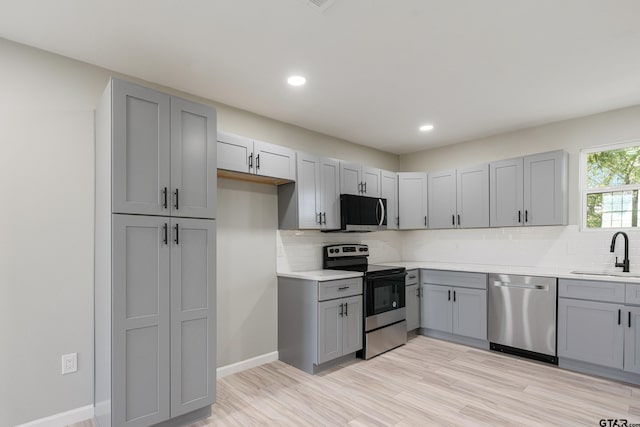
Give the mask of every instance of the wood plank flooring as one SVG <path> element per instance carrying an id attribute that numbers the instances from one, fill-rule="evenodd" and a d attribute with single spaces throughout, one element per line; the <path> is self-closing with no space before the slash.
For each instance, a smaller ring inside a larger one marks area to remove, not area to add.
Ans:
<path id="1" fill-rule="evenodd" d="M 630 423 L 640 423 L 640 388 L 621 383 L 565 371 L 549 365 L 463 346 L 417 335 L 407 345 L 367 361 L 355 361 L 334 369 L 312 376 L 278 361 L 226 377 L 218 381 L 218 396 L 211 418 L 195 423 L 191 427 L 272 425 L 285 426 L 409 426 L 448 425 L 452 426 L 503 425 L 598 426 L 602 418 L 625 418 Z M 87 421 L 74 427 L 91 427 L 94 423 Z"/>

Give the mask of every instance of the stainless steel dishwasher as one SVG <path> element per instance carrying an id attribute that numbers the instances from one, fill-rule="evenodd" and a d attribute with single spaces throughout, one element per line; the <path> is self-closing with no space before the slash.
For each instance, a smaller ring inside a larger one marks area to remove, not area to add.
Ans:
<path id="1" fill-rule="evenodd" d="M 557 364 L 556 341 L 557 309 L 557 278 L 498 274 L 490 274 L 488 290 L 489 299 L 488 332 L 491 350 L 499 351 L 526 357 L 550 363 Z"/>

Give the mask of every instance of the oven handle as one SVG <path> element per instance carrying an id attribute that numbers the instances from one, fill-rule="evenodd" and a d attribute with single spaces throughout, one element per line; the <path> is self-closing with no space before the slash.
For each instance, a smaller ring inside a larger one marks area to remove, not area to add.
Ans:
<path id="1" fill-rule="evenodd" d="M 395 273 L 386 275 L 374 276 L 376 277 L 367 278 L 367 281 L 375 280 L 379 279 L 398 278 L 398 279 L 403 281 L 403 285 L 405 284 L 404 281 L 407 274 L 406 272 L 404 273 Z"/>

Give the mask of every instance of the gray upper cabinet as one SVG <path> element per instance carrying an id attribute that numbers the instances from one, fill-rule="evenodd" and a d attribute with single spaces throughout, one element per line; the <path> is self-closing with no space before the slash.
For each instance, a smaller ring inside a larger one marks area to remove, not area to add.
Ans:
<path id="1" fill-rule="evenodd" d="M 217 132 L 217 138 L 218 168 L 231 171 L 290 181 L 294 181 L 296 174 L 296 156 L 295 151 L 285 147 L 225 132 Z"/>
<path id="2" fill-rule="evenodd" d="M 340 225 L 340 200 L 339 177 L 339 162 L 333 159 L 321 158 L 304 153 L 297 152 L 297 174 L 296 181 L 278 186 L 279 229 L 337 229 Z"/>
<path id="3" fill-rule="evenodd" d="M 216 131 L 216 113 L 212 108 L 177 98 L 121 80 L 113 79 L 111 83 L 112 97 L 112 131 L 113 173 L 112 206 L 113 212 L 122 213 L 210 218 L 215 218 L 216 182 L 216 156 L 214 135 Z"/>
<path id="4" fill-rule="evenodd" d="M 398 174 L 398 229 L 423 229 L 427 228 L 427 174 L 419 172 L 404 172 Z"/>
<path id="5" fill-rule="evenodd" d="M 558 298 L 558 356 L 590 363 L 619 369 L 623 368 L 624 329 L 620 323 L 621 313 L 624 306 L 618 304 Z"/>
<path id="6" fill-rule="evenodd" d="M 428 178 L 428 206 L 429 228 L 437 229 L 452 228 L 456 227 L 456 170 L 450 170 L 441 172 L 429 173 Z"/>
<path id="7" fill-rule="evenodd" d="M 568 206 L 567 186 L 568 182 L 568 154 L 560 150 L 490 163 L 490 223 L 492 227 L 531 225 L 535 226 L 546 225 L 566 225 L 568 220 L 567 214 Z"/>
<path id="8" fill-rule="evenodd" d="M 371 197 L 381 197 L 381 178 L 380 169 L 364 166 L 360 164 L 345 162 L 340 162 L 340 190 L 341 194 L 361 195 Z"/>
<path id="9" fill-rule="evenodd" d="M 216 270 L 216 238 L 215 221 L 173 218 L 171 222 L 171 384 L 171 416 L 173 417 L 190 412 L 214 403 L 216 392 L 216 294 L 215 290 Z"/>
<path id="10" fill-rule="evenodd" d="M 524 189 L 523 178 L 523 158 L 518 158 L 492 162 L 490 164 L 490 226 L 495 227 L 516 226 L 523 225 L 524 217 L 524 210 L 523 205 L 524 197 L 523 193 Z"/>
<path id="11" fill-rule="evenodd" d="M 113 251 L 112 350 L 112 425 L 133 427 L 152 425 L 170 417 L 170 279 L 169 272 L 170 246 L 163 236 L 169 225 L 169 218 L 133 215 L 113 215 L 113 245 L 120 250 Z"/>
<path id="12" fill-rule="evenodd" d="M 429 228 L 441 229 L 448 228 L 473 228 L 489 226 L 489 171 L 487 163 L 477 166 L 434 173 L 429 173 Z"/>
<path id="13" fill-rule="evenodd" d="M 489 168 L 488 163 L 476 166 L 457 170 L 456 188 L 457 200 L 456 207 L 457 205 L 456 223 L 459 228 L 476 228 L 489 226 Z"/>
<path id="14" fill-rule="evenodd" d="M 397 173 L 383 170 L 381 172 L 381 197 L 387 200 L 386 210 L 387 222 L 387 229 L 398 229 L 398 182 Z"/>
<path id="15" fill-rule="evenodd" d="M 381 197 L 381 170 L 377 168 L 374 168 L 366 166 L 362 166 L 362 177 L 364 188 L 363 195 L 370 197 L 374 197 L 378 198 Z"/>
<path id="16" fill-rule="evenodd" d="M 322 214 L 322 223 L 321 228 L 330 229 L 336 229 L 340 227 L 340 172 L 339 161 L 327 158 L 320 158 L 320 211 Z"/>
<path id="17" fill-rule="evenodd" d="M 525 225 L 539 226 L 544 225 L 566 225 L 568 221 L 567 213 L 568 201 L 567 193 L 568 179 L 568 154 L 563 151 L 553 151 L 524 157 L 524 195 Z"/>
<path id="18" fill-rule="evenodd" d="M 172 96 L 171 101 L 171 186 L 173 193 L 171 211 L 173 216 L 200 218 L 216 218 L 216 197 L 217 187 L 216 158 L 217 154 L 215 137 L 216 133 L 216 115 L 214 110 L 209 107 L 178 98 Z"/>
<path id="19" fill-rule="evenodd" d="M 253 140 L 234 134 L 218 131 L 217 134 L 217 140 L 218 168 L 221 169 L 244 173 L 249 173 L 253 170 L 250 166 L 250 160 L 253 161 Z"/>
<path id="20" fill-rule="evenodd" d="M 124 81 L 113 79 L 111 83 L 111 109 L 112 169 L 112 207 L 114 212 L 135 214 L 168 215 L 170 211 L 168 205 L 164 201 L 170 188 L 170 122 L 171 96 Z"/>

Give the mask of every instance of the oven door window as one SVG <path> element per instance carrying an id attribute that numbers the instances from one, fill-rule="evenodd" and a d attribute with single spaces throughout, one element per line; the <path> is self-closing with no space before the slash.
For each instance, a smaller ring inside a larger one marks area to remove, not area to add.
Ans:
<path id="1" fill-rule="evenodd" d="M 405 281 L 404 276 L 399 277 L 395 277 L 367 279 L 367 300 L 366 315 L 370 316 L 405 307 Z"/>

